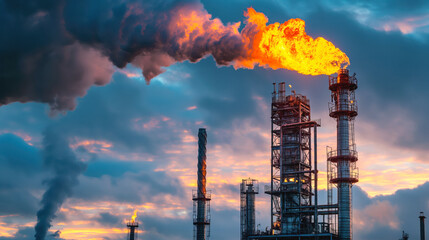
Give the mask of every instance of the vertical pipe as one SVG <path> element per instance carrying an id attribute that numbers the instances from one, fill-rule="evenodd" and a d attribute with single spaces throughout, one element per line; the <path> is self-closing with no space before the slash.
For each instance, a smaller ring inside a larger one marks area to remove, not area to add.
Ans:
<path id="1" fill-rule="evenodd" d="M 206 129 L 200 127 L 198 134 L 198 181 L 197 185 L 198 189 L 198 202 L 197 223 L 198 221 L 197 228 L 197 240 L 205 240 L 205 236 L 206 208 L 206 152 L 207 136 Z"/>
<path id="2" fill-rule="evenodd" d="M 425 240 L 425 226 L 424 219 L 427 217 L 425 217 L 423 212 L 420 212 L 420 217 L 419 215 L 420 223 L 420 236 L 421 240 Z"/>
<path id="3" fill-rule="evenodd" d="M 274 175 L 273 169 L 274 165 L 273 152 L 273 142 L 274 138 L 273 133 L 273 118 L 271 115 L 271 186 L 270 191 L 272 192 L 274 191 L 273 186 L 274 188 L 273 179 L 273 173 Z M 274 211 L 273 206 L 274 196 L 275 195 L 271 194 L 271 234 L 275 233 L 274 232 Z M 273 114 L 273 107 L 272 105 L 271 114 Z"/>
<path id="4" fill-rule="evenodd" d="M 129 239 L 131 240 L 135 240 L 135 227 L 133 226 L 131 226 L 130 230 L 130 234 Z"/>
<path id="5" fill-rule="evenodd" d="M 247 234 L 249 235 L 253 235 L 255 231 L 255 193 L 253 187 L 253 182 L 249 182 L 247 186 L 247 192 L 246 196 L 247 204 L 247 219 L 248 217 L 247 224 Z M 250 178 L 249 181 L 251 181 Z"/>
<path id="6" fill-rule="evenodd" d="M 339 226 L 339 234 L 341 240 L 351 240 L 351 183 L 340 181 L 338 184 Z M 349 121 L 349 117 L 345 114 L 340 114 L 337 119 L 337 152 L 338 156 L 344 156 L 350 153 Z M 340 88 L 338 92 L 338 98 L 336 102 L 338 111 L 349 111 L 349 90 L 346 88 Z M 339 160 L 337 170 L 337 176 L 340 178 L 345 179 L 350 177 L 350 162 L 347 160 Z M 338 75 L 338 82 L 345 81 L 349 82 L 348 75 L 340 73 Z"/>
<path id="7" fill-rule="evenodd" d="M 315 229 L 316 235 L 315 239 L 319 239 L 318 238 L 317 234 L 319 233 L 318 224 L 318 181 L 318 177 L 317 158 L 317 125 L 318 124 L 314 125 L 314 170 L 315 180 L 314 184 L 315 194 L 315 204 L 314 202 L 315 209 Z"/>

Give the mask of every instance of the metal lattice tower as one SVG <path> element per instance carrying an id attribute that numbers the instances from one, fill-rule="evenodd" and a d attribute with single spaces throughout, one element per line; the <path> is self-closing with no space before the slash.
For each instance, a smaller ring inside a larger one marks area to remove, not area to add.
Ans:
<path id="1" fill-rule="evenodd" d="M 338 216 L 338 233 L 341 240 L 352 240 L 352 185 L 358 181 L 358 168 L 355 166 L 358 159 L 354 137 L 354 120 L 357 115 L 357 107 L 355 99 L 355 91 L 357 88 L 357 80 L 355 75 L 349 77 L 349 71 L 346 69 L 341 69 L 336 76 L 329 76 L 329 88 L 331 91 L 331 101 L 329 104 L 329 113 L 330 117 L 335 118 L 337 122 L 337 150 L 328 150 L 328 177 L 329 181 L 328 188 L 328 202 L 333 193 L 330 193 L 329 184 L 334 184 L 337 186 Z"/>
<path id="2" fill-rule="evenodd" d="M 311 128 L 314 128 L 314 146 L 317 147 L 316 138 L 316 129 L 321 124 L 311 120 L 309 100 L 305 96 L 297 94 L 293 91 L 291 95 L 286 96 L 285 91 L 285 82 L 279 84 L 279 89 L 277 94 L 275 83 L 272 101 L 271 124 L 272 128 L 271 157 L 271 186 L 265 189 L 266 193 L 271 195 L 271 224 L 272 234 L 288 235 L 311 234 L 318 232 L 317 187 L 317 164 L 312 169 Z M 317 162 L 316 151 L 315 150 L 314 155 L 315 164 Z"/>
<path id="3" fill-rule="evenodd" d="M 255 234 L 255 228 L 256 224 L 255 215 L 255 195 L 259 193 L 259 185 L 257 180 L 248 178 L 250 179 L 243 179 L 240 185 L 240 224 L 241 240 L 248 240 L 247 236 Z"/>
<path id="4" fill-rule="evenodd" d="M 211 192 L 206 190 L 206 152 L 207 136 L 206 129 L 200 127 L 198 134 L 198 175 L 197 190 L 193 192 L 193 213 L 194 235 L 194 240 L 208 240 L 210 236 L 210 208 Z"/>
<path id="5" fill-rule="evenodd" d="M 290 95 L 286 95 L 285 82 L 278 84 L 278 92 L 275 83 L 272 96 L 271 123 L 271 184 L 264 187 L 264 193 L 271 195 L 271 226 L 264 231 L 258 231 L 254 234 L 246 236 L 245 240 L 338 240 L 338 234 L 329 220 L 338 215 L 338 204 L 318 204 L 318 176 L 317 153 L 317 129 L 320 125 L 320 120 L 315 121 L 311 119 L 310 101 L 307 97 L 291 91 Z M 242 186 L 241 191 L 241 201 L 243 207 L 244 197 Z M 243 234 L 243 221 L 241 221 L 242 229 Z"/>

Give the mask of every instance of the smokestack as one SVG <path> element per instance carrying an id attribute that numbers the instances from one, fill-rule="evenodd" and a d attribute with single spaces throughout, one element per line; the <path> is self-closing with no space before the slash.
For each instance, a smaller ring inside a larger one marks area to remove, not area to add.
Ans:
<path id="1" fill-rule="evenodd" d="M 199 240 L 204 240 L 209 237 L 210 214 L 210 206 L 209 202 L 211 199 L 211 193 L 206 191 L 206 152 L 207 136 L 206 129 L 200 127 L 198 134 L 198 172 L 197 193 L 193 194 L 194 206 L 194 225 L 196 229 L 194 229 L 194 239 Z M 207 232 L 206 229 L 206 224 L 207 226 Z"/>
<path id="2" fill-rule="evenodd" d="M 128 236 L 128 240 L 137 240 L 137 228 L 139 227 L 138 222 L 134 221 L 131 221 L 127 223 L 127 225 L 129 232 Z"/>
<path id="3" fill-rule="evenodd" d="M 205 196 L 206 192 L 206 152 L 207 136 L 206 129 L 202 128 L 200 128 L 198 134 L 198 196 L 201 197 Z"/>
<path id="4" fill-rule="evenodd" d="M 420 212 L 420 217 L 419 215 L 420 223 L 420 232 L 421 240 L 425 240 L 425 228 L 424 219 L 427 217 L 425 217 L 423 212 Z"/>
<path id="5" fill-rule="evenodd" d="M 348 69 L 340 69 L 336 77 L 332 76 L 329 77 L 329 88 L 331 91 L 331 101 L 329 104 L 329 113 L 330 117 L 335 118 L 337 122 L 337 150 L 330 151 L 328 160 L 335 166 L 331 169 L 336 169 L 336 171 L 330 173 L 331 177 L 330 182 L 337 185 L 338 193 L 338 231 L 340 240 L 352 240 L 352 187 L 354 183 L 358 182 L 358 170 L 355 163 L 358 159 L 354 137 L 354 120 L 357 115 L 357 109 L 354 92 L 357 88 L 357 80 L 354 75 L 350 77 Z"/>

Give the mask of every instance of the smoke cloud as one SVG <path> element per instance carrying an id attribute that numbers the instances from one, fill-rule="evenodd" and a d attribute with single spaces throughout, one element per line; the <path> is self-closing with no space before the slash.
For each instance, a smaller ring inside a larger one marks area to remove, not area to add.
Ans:
<path id="1" fill-rule="evenodd" d="M 193 1 L 146 1 L 126 0 L 122 1 L 86 0 L 0 0 L 0 27 L 2 31 L 0 38 L 0 105 L 16 102 L 37 102 L 48 103 L 53 111 L 73 110 L 76 105 L 76 98 L 84 96 L 92 85 L 104 85 L 109 82 L 114 71 L 113 65 L 123 69 L 129 62 L 141 68 L 147 81 L 163 72 L 163 68 L 179 61 L 189 60 L 194 63 L 212 52 L 218 63 L 223 64 L 233 58 L 240 49 L 240 40 L 228 35 L 232 26 L 225 26 L 218 20 L 212 21 L 199 2 Z M 214 36 L 193 36 L 195 41 L 185 43 L 189 28 L 174 25 L 179 18 L 194 11 L 199 19 L 189 19 L 189 21 L 204 20 L 205 27 L 221 27 L 224 35 L 213 39 Z M 230 46 L 227 52 L 218 46 Z"/>
<path id="2" fill-rule="evenodd" d="M 212 55 L 218 65 L 232 65 L 237 68 L 241 67 L 252 68 L 256 65 L 275 69 L 280 68 L 292 69 L 305 74 L 332 74 L 349 61 L 346 55 L 329 42 L 322 38 L 313 39 L 305 34 L 305 21 L 299 20 L 288 21 L 283 24 L 276 23 L 266 26 L 268 19 L 262 14 L 250 8 L 245 14 L 247 18 L 245 27 L 239 32 L 240 22 L 224 24 L 218 19 L 211 16 L 198 1 L 190 0 L 181 1 L 175 0 L 121 0 L 0 0 L 0 27 L 3 31 L 0 37 L 0 104 L 34 101 L 48 103 L 53 111 L 73 110 L 76 105 L 76 98 L 84 96 L 87 90 L 93 85 L 106 85 L 110 80 L 114 67 L 123 68 L 129 63 L 141 68 L 146 82 L 165 71 L 164 67 L 183 61 L 197 62 L 208 55 Z"/>
<path id="3" fill-rule="evenodd" d="M 78 176 L 86 169 L 86 165 L 78 159 L 70 148 L 68 140 L 62 135 L 51 128 L 48 128 L 45 132 L 43 142 L 44 148 L 43 152 L 44 156 L 44 165 L 53 173 L 53 177 L 47 181 L 48 188 L 46 192 L 44 193 L 41 201 L 42 207 L 37 213 L 37 223 L 35 227 L 35 240 L 44 240 L 51 225 L 52 220 L 56 217 L 56 213 L 67 198 L 71 196 L 73 187 L 78 184 Z M 58 230 L 55 234 L 59 236 Z"/>

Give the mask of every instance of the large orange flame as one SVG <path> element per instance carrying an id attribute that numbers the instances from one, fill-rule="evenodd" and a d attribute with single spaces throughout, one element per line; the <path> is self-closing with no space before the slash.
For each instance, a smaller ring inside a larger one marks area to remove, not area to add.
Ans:
<path id="1" fill-rule="evenodd" d="M 137 216 L 137 210 L 134 210 L 133 216 L 131 218 L 132 223 L 134 223 Z"/>
<path id="2" fill-rule="evenodd" d="M 281 24 L 276 22 L 267 26 L 268 18 L 262 13 L 256 11 L 252 8 L 248 8 L 244 14 L 247 18 L 245 27 L 239 32 L 240 22 L 224 25 L 218 18 L 214 18 L 204 10 L 199 10 L 184 7 L 177 10 L 169 27 L 170 31 L 175 35 L 178 46 L 174 51 L 178 56 L 179 61 L 189 60 L 194 63 L 208 54 L 212 54 L 218 64 L 223 65 L 232 65 L 236 68 L 248 68 L 252 69 L 257 65 L 268 68 L 277 69 L 282 68 L 296 71 L 302 74 L 310 75 L 331 74 L 335 73 L 341 68 L 347 67 L 350 63 L 349 59 L 346 54 L 322 37 L 314 39 L 305 33 L 305 22 L 300 19 L 291 19 Z"/>
<path id="3" fill-rule="evenodd" d="M 262 13 L 257 12 L 252 8 L 248 8 L 248 11 L 244 13 L 247 18 L 247 24 L 241 33 L 244 39 L 246 46 L 247 56 L 238 59 L 235 63 L 235 67 L 241 67 L 252 68 L 256 64 L 274 69 L 283 68 L 296 71 L 302 74 L 313 75 L 325 74 L 328 75 L 335 73 L 341 68 L 347 67 L 350 63 L 349 59 L 346 54 L 339 49 L 335 47 L 332 43 L 321 37 L 314 39 L 306 34 L 305 29 L 305 21 L 298 19 L 291 19 L 281 24 L 277 23 L 271 24 L 267 26 L 268 18 Z"/>

